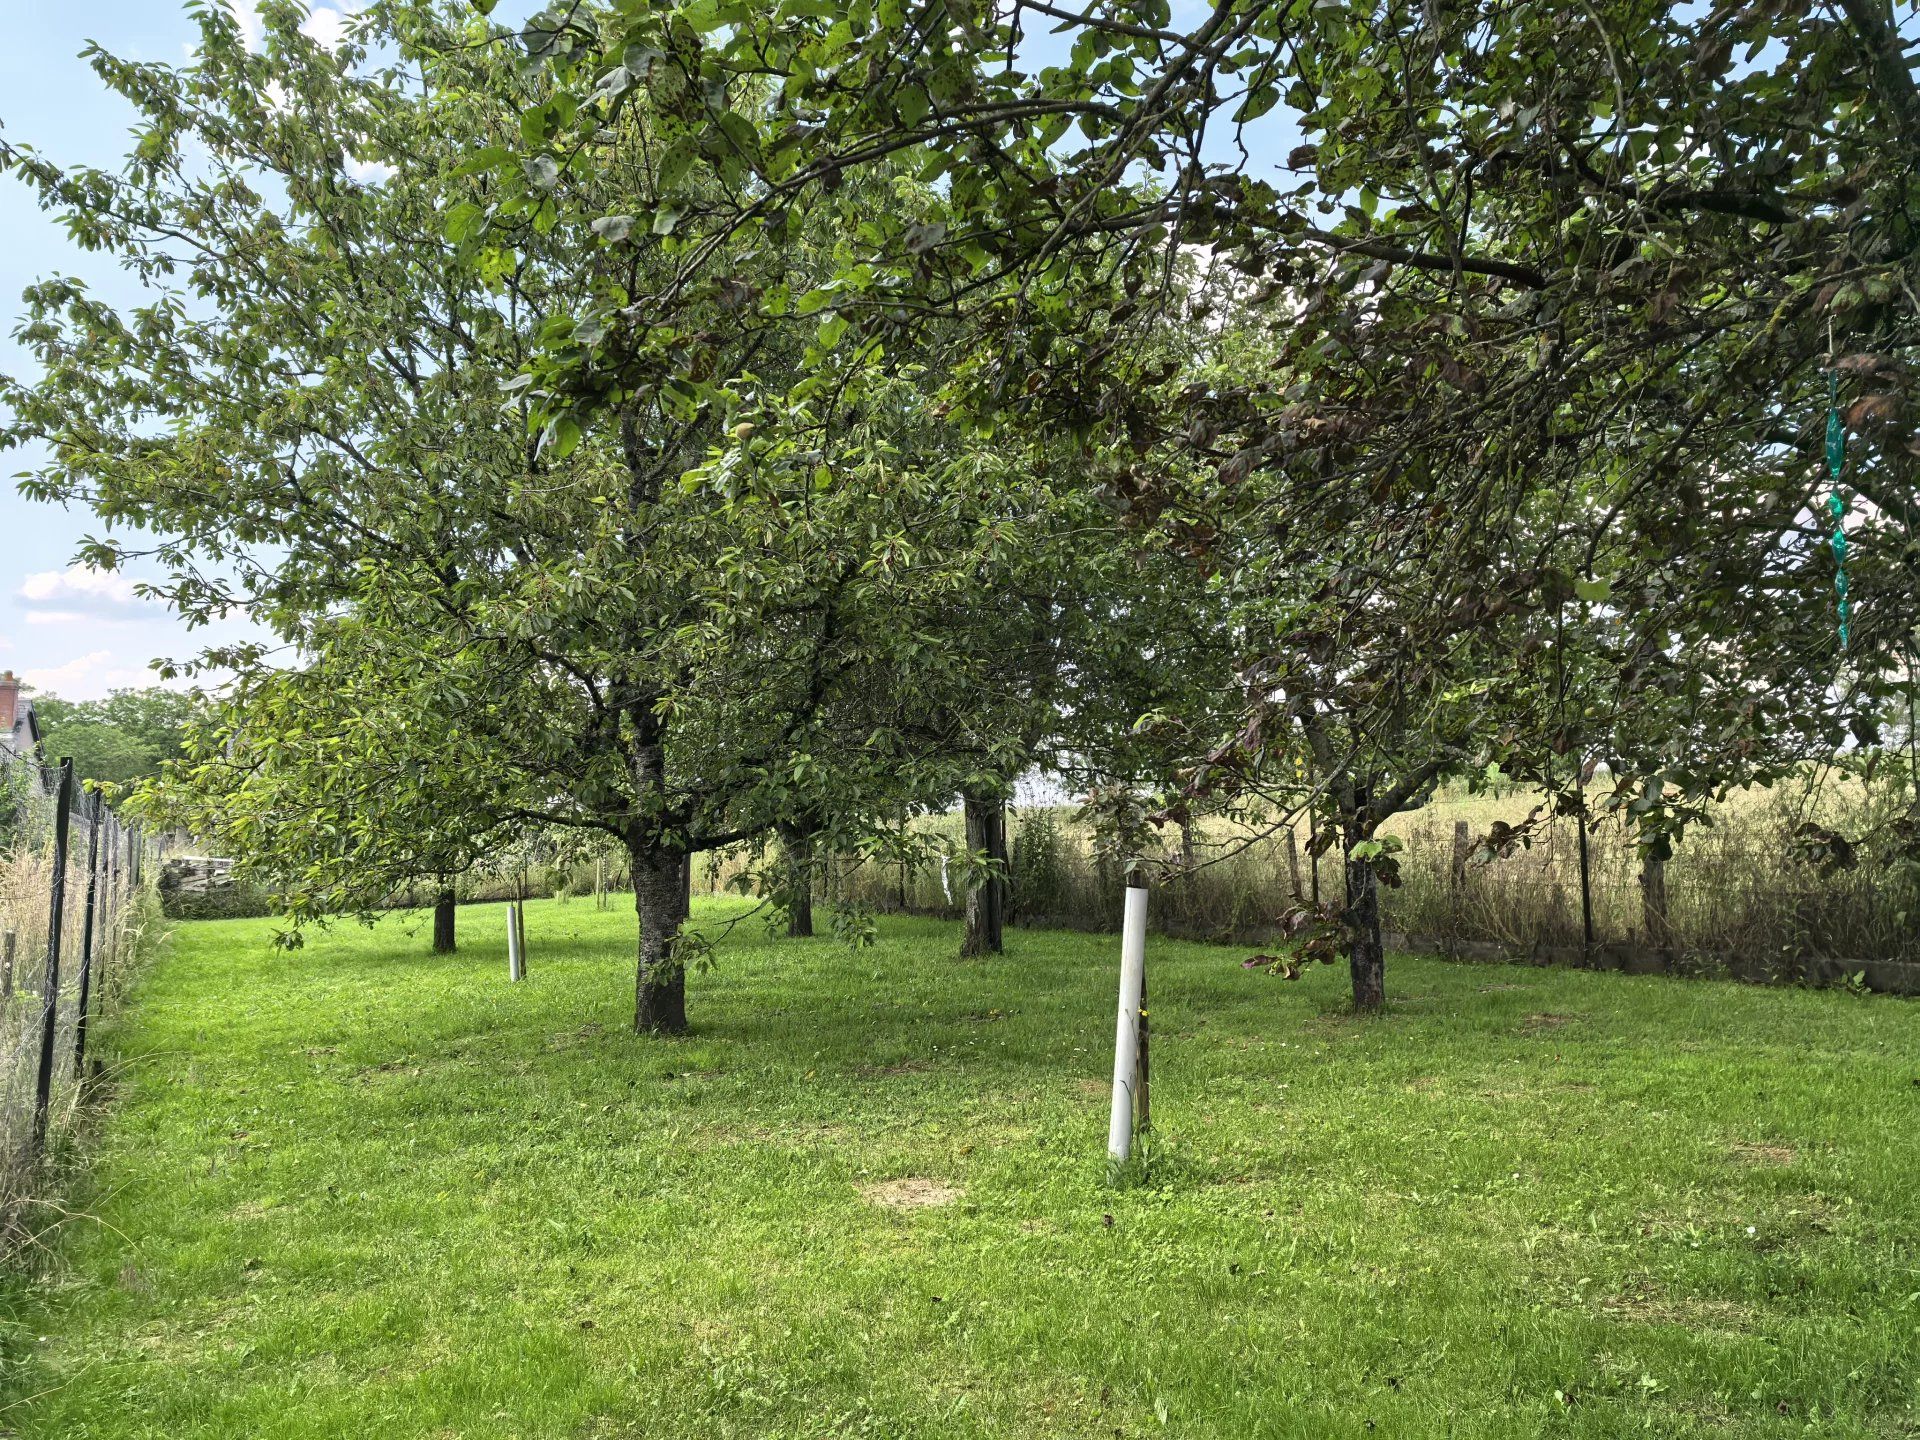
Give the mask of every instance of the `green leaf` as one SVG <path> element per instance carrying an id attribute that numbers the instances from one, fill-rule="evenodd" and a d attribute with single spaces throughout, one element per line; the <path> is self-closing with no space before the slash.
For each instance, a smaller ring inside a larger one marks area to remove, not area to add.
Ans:
<path id="1" fill-rule="evenodd" d="M 442 231 L 446 239 L 457 245 L 463 245 L 479 233 L 484 224 L 485 210 L 478 204 L 471 201 L 463 201 L 452 208 L 443 220 Z"/>
<path id="2" fill-rule="evenodd" d="M 489 145 L 475 152 L 457 166 L 452 173 L 458 177 L 469 177 L 501 168 L 513 160 L 513 152 L 505 146 Z"/>
<path id="3" fill-rule="evenodd" d="M 1249 93 L 1232 117 L 1235 123 L 1245 123 L 1258 118 L 1272 109 L 1278 102 L 1282 93 L 1278 84 L 1270 81 L 1260 85 Z"/>
<path id="4" fill-rule="evenodd" d="M 559 416 L 548 430 L 546 452 L 554 459 L 564 459 L 577 448 L 582 438 L 582 429 L 576 418 L 570 413 Z"/>

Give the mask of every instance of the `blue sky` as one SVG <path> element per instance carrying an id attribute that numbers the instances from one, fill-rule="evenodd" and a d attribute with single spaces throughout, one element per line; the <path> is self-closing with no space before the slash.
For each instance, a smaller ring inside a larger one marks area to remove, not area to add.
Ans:
<path id="1" fill-rule="evenodd" d="M 157 658 L 186 658 L 206 643 L 232 638 L 246 628 L 238 619 L 207 631 L 191 632 L 163 606 L 137 596 L 135 582 L 158 575 L 135 561 L 124 572 L 104 576 L 69 565 L 82 539 L 101 528 L 93 514 L 26 500 L 11 478 L 42 458 L 30 452 L 0 453 L 0 531 L 9 541 L 0 552 L 0 667 L 21 673 L 35 688 L 75 699 L 96 698 L 114 688 L 156 683 L 149 664 Z M 0 49 L 0 125 L 11 142 L 32 146 L 58 162 L 118 167 L 128 147 L 132 113 L 104 90 L 79 53 L 90 40 L 129 58 L 182 60 L 195 29 L 177 0 L 28 0 L 10 6 L 8 44 Z M 30 190 L 8 177 L 0 182 L 0 372 L 30 375 L 32 363 L 12 338 L 23 287 L 56 272 L 80 277 L 97 293 L 119 304 L 136 303 L 139 293 L 108 259 L 73 248 L 56 222 L 39 210 Z M 358 0 L 310 4 L 309 31 L 324 39 Z M 1277 113 L 1260 121 L 1268 154 L 1283 155 L 1298 136 L 1290 120 Z M 1043 33 L 1029 36 L 1030 63 L 1040 63 L 1064 43 Z M 510 0 L 495 16 L 535 9 L 532 0 Z M 231 0 L 244 24 L 253 23 L 252 0 Z M 1203 8 L 1191 0 L 1181 0 L 1181 12 Z"/>
<path id="2" fill-rule="evenodd" d="M 132 587 L 140 568 L 118 575 L 96 575 L 68 569 L 80 539 L 100 528 L 93 515 L 30 501 L 18 494 L 11 479 L 38 458 L 17 450 L 0 457 L 7 481 L 0 491 L 0 531 L 8 541 L 0 553 L 0 668 L 13 669 L 37 687 L 72 698 L 95 698 L 115 687 L 155 683 L 147 665 L 156 657 L 187 655 L 208 639 L 208 632 L 191 633 L 162 606 L 138 598 Z M 58 161 L 115 166 L 126 150 L 131 113 L 105 91 L 78 54 L 89 39 L 128 57 L 181 59 L 193 29 L 182 8 L 171 0 L 35 0 L 9 7 L 9 43 L 0 49 L 0 123 L 10 141 L 32 145 Z M 12 338 L 23 287 L 54 272 L 80 276 L 103 295 L 126 302 L 137 294 L 108 261 L 73 248 L 55 221 L 39 210 L 29 190 L 12 179 L 0 179 L 0 315 L 0 369 L 29 374 L 32 366 Z"/>

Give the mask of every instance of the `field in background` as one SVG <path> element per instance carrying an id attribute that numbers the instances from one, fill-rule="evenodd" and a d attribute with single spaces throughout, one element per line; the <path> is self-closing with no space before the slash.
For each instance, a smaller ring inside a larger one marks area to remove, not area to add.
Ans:
<path id="1" fill-rule="evenodd" d="M 1920 889 L 1913 878 L 1865 860 L 1858 868 L 1826 873 L 1796 852 L 1792 831 L 1813 815 L 1856 834 L 1871 825 L 1870 800 L 1856 787 L 1831 786 L 1818 806 L 1798 788 L 1739 794 L 1715 811 L 1715 824 L 1690 828 L 1664 870 L 1667 936 L 1651 935 L 1642 884 L 1642 854 L 1631 833 L 1617 821 L 1603 822 L 1588 839 L 1595 944 L 1622 947 L 1669 946 L 1683 956 L 1746 964 L 1752 974 L 1790 980 L 1804 977 L 1810 961 L 1920 961 Z M 1385 926 L 1435 949 L 1497 946 L 1519 959 L 1577 947 L 1584 943 L 1576 826 L 1565 819 L 1545 825 L 1528 844 L 1486 864 L 1458 864 L 1461 824 L 1476 842 L 1499 820 L 1518 825 L 1539 800 L 1529 792 L 1501 795 L 1444 792 L 1423 810 L 1395 817 L 1384 830 L 1404 840 L 1401 887 L 1382 890 Z M 1258 944 L 1272 938 L 1278 917 L 1317 892 L 1306 826 L 1257 838 L 1216 824 L 1195 835 L 1196 869 L 1156 889 L 1152 913 L 1158 928 L 1181 936 Z M 1013 910 L 1021 922 L 1105 930 L 1117 925 L 1124 879 L 1118 868 L 1095 861 L 1086 831 L 1067 810 L 1032 809 L 1017 813 L 1012 824 Z M 842 870 L 838 892 L 879 908 L 958 915 L 959 882 L 930 864 L 909 870 L 869 865 Z M 1337 851 L 1318 860 L 1317 893 L 1329 902 L 1341 899 Z M 922 822 L 958 845 L 960 816 Z M 1179 856 L 1180 835 L 1171 827 L 1162 834 L 1169 859 Z"/>
<path id="2" fill-rule="evenodd" d="M 1830 780 L 1820 784 L 1738 793 L 1714 811 L 1714 824 L 1690 828 L 1664 869 L 1665 935 L 1651 927 L 1642 882 L 1643 854 L 1625 825 L 1606 820 L 1589 837 L 1589 872 L 1595 946 L 1627 952 L 1668 951 L 1686 965 L 1735 966 L 1746 979 L 1827 981 L 1881 964 L 1920 965 L 1920 874 L 1887 868 L 1870 851 L 1856 868 L 1825 871 L 1796 849 L 1794 830 L 1811 818 L 1856 836 L 1907 810 L 1907 797 L 1883 787 L 1871 795 L 1855 782 Z M 1384 924 L 1417 948 L 1470 953 L 1494 950 L 1517 959 L 1563 956 L 1585 944 L 1576 826 L 1555 820 L 1491 863 L 1459 865 L 1460 826 L 1474 842 L 1499 822 L 1517 826 L 1539 800 L 1533 793 L 1510 788 L 1500 795 L 1444 791 L 1422 810 L 1395 817 L 1384 830 L 1404 841 L 1400 887 L 1383 890 Z M 1260 946 L 1274 942 L 1279 918 L 1295 905 L 1342 895 L 1337 855 L 1309 856 L 1307 827 L 1256 832 L 1211 822 L 1194 834 L 1195 870 L 1156 888 L 1151 921 L 1163 934 Z M 1020 924 L 1107 931 L 1117 925 L 1124 881 L 1118 867 L 1096 862 L 1088 833 L 1071 807 L 1016 808 L 1011 818 L 1012 916 Z M 818 888 L 820 901 L 849 900 L 869 909 L 953 918 L 960 913 L 965 883 L 961 865 L 932 858 L 911 866 L 838 860 Z M 504 899 L 516 896 L 593 897 L 630 913 L 629 881 L 620 855 L 564 863 L 528 858 L 459 879 L 462 899 Z M 188 918 L 270 913 L 270 898 L 241 886 L 210 898 L 169 900 L 170 912 Z M 722 895 L 744 866 L 773 861 L 737 850 L 697 857 L 692 880 L 697 894 Z M 913 822 L 957 856 L 962 844 L 962 818 L 956 812 Z M 1920 988 L 1920 969 L 1896 973 L 1885 988 Z M 1172 826 L 1161 832 L 1167 858 L 1179 858 L 1182 838 Z M 430 886 L 393 897 L 400 907 L 426 902 Z"/>
<path id="3" fill-rule="evenodd" d="M 1888 999 L 1393 957 L 1385 1017 L 1346 1017 L 1339 974 L 1288 983 L 1239 969 L 1233 950 L 1164 941 L 1152 945 L 1156 1139 L 1145 1184 L 1110 1190 L 1102 1174 L 1116 947 L 1107 937 L 1016 931 L 1005 958 L 959 963 L 953 925 L 887 918 L 873 949 L 771 939 L 758 916 L 735 927 L 691 988 L 692 1038 L 665 1042 L 631 1036 L 632 912 L 579 900 L 530 907 L 531 978 L 506 984 L 501 906 L 462 910 L 460 954 L 430 957 L 424 914 L 341 928 L 290 955 L 269 948 L 267 921 L 184 924 L 115 1035 L 126 1063 L 98 1142 L 92 1193 L 46 1283 L 10 1314 L 5 1426 L 27 1440 L 303 1440 L 876 1437 L 1344 1437 L 1887 1436 L 1914 1431 L 1919 1370 L 1920 1006 Z M 702 903 L 695 917 L 712 932 L 736 909 Z"/>

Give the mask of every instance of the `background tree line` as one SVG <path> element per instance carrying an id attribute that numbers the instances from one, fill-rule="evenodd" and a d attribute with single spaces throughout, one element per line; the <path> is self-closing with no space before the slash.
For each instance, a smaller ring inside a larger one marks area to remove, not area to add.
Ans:
<path id="1" fill-rule="evenodd" d="M 71 755 L 78 779 L 123 786 L 157 776 L 167 762 L 177 760 L 186 752 L 188 726 L 205 703 L 189 693 L 158 687 L 117 689 L 103 700 L 69 701 L 49 692 L 30 697 L 42 731 L 42 754 L 50 761 Z"/>

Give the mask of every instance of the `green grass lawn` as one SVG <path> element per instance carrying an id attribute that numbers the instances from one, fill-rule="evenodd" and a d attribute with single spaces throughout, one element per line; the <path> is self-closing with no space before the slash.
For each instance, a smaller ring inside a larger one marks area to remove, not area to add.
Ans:
<path id="1" fill-rule="evenodd" d="M 1389 966 L 1390 1013 L 1364 1022 L 1340 1013 L 1341 973 L 1288 983 L 1240 970 L 1232 950 L 1154 942 L 1154 1158 L 1142 1184 L 1110 1189 L 1103 1159 L 1117 941 L 1014 931 L 1005 958 L 958 963 L 952 926 L 889 920 L 871 950 L 770 938 L 756 917 L 724 940 L 718 969 L 693 980 L 693 1038 L 643 1041 L 629 1033 L 631 912 L 578 900 L 530 907 L 531 978 L 507 984 L 501 907 L 463 909 L 459 956 L 430 958 L 421 916 L 338 930 L 290 956 L 269 949 L 267 922 L 190 923 L 151 970 L 110 1042 L 125 1061 L 81 1201 L 93 1217 L 64 1226 L 48 1280 L 15 1303 L 2 1432 L 27 1437 L 462 1437 L 1902 1435 L 1920 1432 L 1920 1004 L 1889 999 L 1406 959 Z"/>

